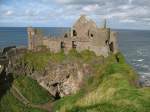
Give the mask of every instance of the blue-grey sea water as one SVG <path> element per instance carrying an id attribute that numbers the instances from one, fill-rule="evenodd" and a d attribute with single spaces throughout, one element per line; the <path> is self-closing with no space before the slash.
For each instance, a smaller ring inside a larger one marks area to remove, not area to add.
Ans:
<path id="1" fill-rule="evenodd" d="M 150 77 L 150 30 L 117 30 L 113 29 L 113 30 L 118 32 L 119 46 L 120 49 L 126 58 L 127 62 L 133 66 L 135 70 L 139 73 L 140 77 L 143 78 Z M 0 27 L 0 48 L 1 48 L 12 45 L 23 46 L 27 46 L 27 28 L 23 27 Z M 43 27 L 45 28 L 41 28 L 47 36 L 48 35 L 57 36 L 66 31 L 70 29 L 68 28 L 63 28 L 47 27 Z"/>

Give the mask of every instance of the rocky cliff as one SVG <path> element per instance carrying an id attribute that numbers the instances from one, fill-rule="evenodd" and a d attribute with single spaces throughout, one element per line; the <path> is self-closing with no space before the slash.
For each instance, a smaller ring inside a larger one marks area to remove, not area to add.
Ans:
<path id="1" fill-rule="evenodd" d="M 59 63 L 52 63 L 50 62 L 46 68 L 45 72 L 44 72 L 43 76 L 39 76 L 42 74 L 37 75 L 37 73 L 33 73 L 32 76 L 35 79 L 37 79 L 41 86 L 47 89 L 53 96 L 57 97 L 61 97 L 72 94 L 72 93 L 76 93 L 80 88 L 80 87 L 82 84 L 84 77 L 86 77 L 86 75 L 90 75 L 92 71 L 90 71 L 89 65 L 85 64 L 81 65 L 83 64 L 75 62 Z"/>
<path id="2" fill-rule="evenodd" d="M 103 62 L 103 58 L 101 57 L 93 60 L 89 63 L 86 62 L 81 59 L 81 55 L 77 60 L 76 56 L 73 56 L 74 54 L 79 55 L 76 51 L 72 51 L 72 55 L 70 52 L 70 57 L 68 53 L 68 57 L 67 59 L 64 53 L 53 54 L 49 53 L 45 55 L 44 52 L 34 52 L 27 51 L 29 52 L 24 52 L 23 54 L 19 56 L 19 55 L 10 58 L 11 62 L 10 60 L 11 63 L 8 64 L 7 71 L 9 74 L 10 72 L 12 73 L 20 75 L 27 75 L 31 77 L 38 82 L 41 86 L 49 91 L 49 93 L 53 95 L 56 99 L 67 95 L 74 94 L 84 85 L 84 80 L 89 77 L 92 77 L 94 71 L 90 63 L 95 63 L 96 61 L 100 61 L 96 63 L 101 63 Z M 95 55 L 93 52 L 85 51 L 85 54 L 86 52 L 88 56 L 89 54 L 94 57 Z M 44 64 L 40 62 L 43 61 L 45 60 Z M 40 64 L 42 64 L 43 65 L 39 67 Z"/>
<path id="3" fill-rule="evenodd" d="M 123 56 L 119 53 L 115 55 L 111 53 L 109 57 L 105 58 L 101 56 L 96 56 L 94 53 L 87 50 L 80 53 L 76 52 L 75 50 L 71 50 L 67 55 L 62 52 L 58 53 L 52 53 L 48 51 L 44 51 L 34 52 L 28 51 L 16 56 L 11 55 L 10 61 L 6 69 L 8 73 L 12 73 L 16 76 L 20 77 L 21 81 L 15 81 L 17 86 L 19 86 L 20 90 L 24 92 L 31 91 L 35 88 L 34 93 L 39 92 L 39 88 L 37 91 L 35 84 L 32 88 L 29 87 L 33 85 L 33 82 L 27 81 L 28 79 L 24 80 L 25 76 L 32 78 L 35 82 L 39 84 L 44 88 L 48 90 L 51 95 L 57 100 L 53 103 L 53 107 L 50 106 L 53 112 L 79 112 L 77 111 L 86 112 L 121 112 L 119 111 L 126 112 L 149 112 L 150 108 L 150 88 L 139 88 L 137 81 L 137 75 L 135 71 L 127 64 Z M 33 100 L 39 99 L 40 93 L 33 99 L 33 95 L 32 98 L 29 93 L 25 94 L 25 95 Z"/>

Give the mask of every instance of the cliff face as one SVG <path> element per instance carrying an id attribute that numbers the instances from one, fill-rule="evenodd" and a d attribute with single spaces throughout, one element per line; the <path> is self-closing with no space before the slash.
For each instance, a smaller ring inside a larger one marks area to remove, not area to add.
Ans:
<path id="1" fill-rule="evenodd" d="M 75 93 L 79 90 L 82 85 L 83 80 L 86 75 L 90 75 L 92 71 L 90 69 L 89 65 L 79 63 L 75 62 L 59 63 L 52 63 L 50 62 L 46 68 L 45 72 L 44 72 L 43 76 L 40 76 L 35 73 L 31 76 L 38 80 L 39 84 L 43 87 L 47 89 L 52 95 L 58 97 L 62 97 L 71 94 Z"/>
<path id="2" fill-rule="evenodd" d="M 29 91 L 31 93 L 35 86 L 34 94 L 35 93 L 41 90 L 39 88 L 37 91 L 35 84 L 31 89 L 30 87 L 34 83 L 23 79 L 25 79 L 24 75 L 28 75 L 31 78 L 36 80 L 35 82 L 39 84 L 44 88 L 48 90 L 50 94 L 58 100 L 54 104 L 53 111 L 66 112 L 75 112 L 80 111 L 85 112 L 89 111 L 90 112 L 101 112 L 99 111 L 109 112 L 113 111 L 114 112 L 129 112 L 127 111 L 134 112 L 149 112 L 150 108 L 150 88 L 138 88 L 137 81 L 137 77 L 135 72 L 126 62 L 124 58 L 121 54 L 111 55 L 106 58 L 100 56 L 96 56 L 93 52 L 86 51 L 79 53 L 72 49 L 67 55 L 62 52 L 54 54 L 46 51 L 42 52 L 43 51 L 37 52 L 32 52 L 28 51 L 21 54 L 13 57 L 13 55 L 9 58 L 10 60 L 6 70 L 7 70 L 8 74 L 10 72 L 19 76 L 22 81 L 15 81 L 17 86 L 23 91 L 25 92 Z M 34 100 L 38 98 L 41 94 L 40 92 L 35 98 L 31 97 L 30 94 L 26 94 L 30 98 Z M 65 98 L 58 99 L 63 96 Z"/>
<path id="3" fill-rule="evenodd" d="M 50 94 L 54 96 L 56 99 L 67 95 L 74 94 L 84 85 L 84 80 L 85 80 L 89 77 L 93 77 L 91 76 L 95 73 L 94 72 L 92 65 L 90 63 L 96 63 L 94 62 L 98 61 L 99 64 L 102 64 L 103 60 L 103 58 L 98 58 L 93 60 L 89 63 L 87 63 L 87 62 L 81 59 L 82 56 L 79 56 L 79 58 L 73 57 L 74 54 L 67 57 L 66 55 L 62 53 L 58 54 L 46 54 L 45 56 L 44 52 L 36 53 L 28 52 L 12 61 L 11 62 L 8 66 L 7 68 L 7 72 L 9 72 L 20 75 L 27 75 L 38 81 L 37 82 L 42 86 L 42 87 L 48 90 Z M 95 56 L 93 53 L 91 56 L 93 55 L 93 57 Z M 87 58 L 84 59 L 89 58 L 91 57 L 85 57 Z M 40 63 L 43 61 L 44 63 Z M 79 55 L 77 52 L 76 53 Z M 39 65 L 41 64 L 42 66 Z"/>
<path id="4" fill-rule="evenodd" d="M 62 52 L 54 54 L 48 51 L 32 52 L 28 51 L 16 56 L 11 56 L 10 59 L 7 69 L 8 74 L 10 72 L 17 75 L 23 79 L 24 79 L 24 75 L 28 75 L 30 78 L 34 79 L 44 88 L 48 90 L 51 95 L 56 99 L 62 98 L 54 103 L 53 111 L 68 112 L 86 111 L 93 112 L 100 112 L 102 109 L 105 112 L 111 111 L 118 112 L 122 111 L 123 112 L 131 111 L 142 112 L 140 111 L 148 112 L 150 109 L 150 100 L 149 102 L 150 97 L 149 92 L 150 94 L 150 88 L 137 88 L 138 86 L 136 84 L 137 78 L 136 74 L 132 68 L 127 64 L 124 58 L 121 54 L 111 55 L 106 58 L 99 56 L 97 56 L 92 52 L 86 50 L 86 51 L 79 53 L 72 49 L 67 55 Z M 21 90 L 25 86 L 27 90 L 24 92 L 28 91 L 28 87 L 30 88 L 29 91 L 33 92 L 32 91 L 28 84 L 29 82 L 23 80 L 21 85 L 17 83 Z M 36 93 L 36 88 L 34 92 Z"/>

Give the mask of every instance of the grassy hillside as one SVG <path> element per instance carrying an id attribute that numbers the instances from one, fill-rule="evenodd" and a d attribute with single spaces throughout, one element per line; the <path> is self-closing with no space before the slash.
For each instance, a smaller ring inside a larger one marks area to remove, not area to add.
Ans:
<path id="1" fill-rule="evenodd" d="M 33 80 L 30 78 L 26 76 L 20 76 L 18 77 L 14 80 L 13 85 L 15 85 L 18 89 L 23 95 L 24 96 L 31 102 L 34 104 L 42 104 L 48 102 L 49 100 L 53 100 L 51 96 L 48 92 L 49 91 L 47 91 L 40 86 L 39 85 L 37 82 L 38 81 Z"/>
<path id="2" fill-rule="evenodd" d="M 57 63 L 61 63 L 67 61 L 78 61 L 84 63 L 89 64 L 92 70 L 94 71 L 92 76 L 87 77 L 83 80 L 85 80 L 84 85 L 78 93 L 73 95 L 67 96 L 58 100 L 54 103 L 53 112 L 149 112 L 150 108 L 150 88 L 139 88 L 137 84 L 137 80 L 138 78 L 136 72 L 126 62 L 123 56 L 119 52 L 117 55 L 120 58 L 118 63 L 116 59 L 116 55 L 111 55 L 109 57 L 105 58 L 101 56 L 96 56 L 94 53 L 87 50 L 79 53 L 74 50 L 72 50 L 66 55 L 62 52 L 54 54 L 46 51 L 42 52 L 43 51 L 34 53 L 29 52 L 23 56 L 19 63 L 24 64 L 36 70 L 43 70 L 46 66 L 48 61 L 52 61 Z M 51 99 L 48 93 L 39 86 L 36 81 L 34 81 L 28 77 L 24 76 L 19 76 L 21 77 L 16 78 L 13 83 L 26 98 L 33 103 L 38 104 L 44 103 Z M 28 108 L 21 104 L 12 96 L 10 92 L 7 93 L 0 102 L 0 109 L 4 112 L 8 102 L 10 102 L 7 112 L 11 111 L 12 112 L 41 112 L 41 110 L 36 110 Z"/>
<path id="3" fill-rule="evenodd" d="M 12 86 L 15 86 L 24 97 L 32 104 L 41 104 L 49 102 L 47 101 L 51 101 L 53 100 L 50 94 L 40 86 L 39 85 L 36 81 L 26 76 L 21 76 L 17 77 L 14 75 L 13 74 L 14 80 L 12 84 Z M 31 108 L 31 106 L 30 106 L 26 104 L 25 104 L 19 100 L 17 98 L 12 92 L 13 91 L 12 87 L 9 89 L 8 89 L 4 96 L 0 99 L 0 112 L 48 112 L 46 111 L 35 108 Z"/>
<path id="4" fill-rule="evenodd" d="M 10 91 L 6 91 L 8 92 L 3 97 L 0 102 L 0 112 L 46 112 L 46 111 L 38 109 L 28 107 L 19 102 L 13 95 Z"/>
<path id="5" fill-rule="evenodd" d="M 113 55 L 104 60 L 104 64 L 103 65 L 99 64 L 94 64 L 93 67 L 96 71 L 95 72 L 94 77 L 88 79 L 87 84 L 85 84 L 84 88 L 76 94 L 75 95 L 67 96 L 57 101 L 54 106 L 54 111 L 65 112 L 149 112 L 150 108 L 150 88 L 140 88 L 136 87 L 136 84 L 137 76 L 133 69 L 127 64 L 124 58 L 121 54 L 118 54 L 119 58 L 119 62 L 116 61 L 116 57 Z M 90 60 L 94 59 L 99 57 L 93 57 L 95 58 L 90 58 Z M 87 62 L 89 61 L 87 58 Z M 87 56 L 90 57 L 92 56 Z"/>

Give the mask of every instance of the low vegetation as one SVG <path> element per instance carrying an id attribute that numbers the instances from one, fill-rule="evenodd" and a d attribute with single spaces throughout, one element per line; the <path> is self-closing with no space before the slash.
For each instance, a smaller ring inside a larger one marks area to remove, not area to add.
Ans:
<path id="1" fill-rule="evenodd" d="M 44 89 L 40 86 L 39 85 L 36 81 L 26 76 L 19 76 L 13 75 L 13 79 L 14 79 L 12 84 L 11 85 L 10 90 L 9 87 L 5 94 L 0 99 L 0 112 L 47 112 L 47 111 L 36 108 L 32 108 L 32 106 L 30 104 L 38 105 L 43 104 L 48 102 L 53 101 L 53 99 L 49 93 Z M 21 94 L 31 103 L 29 104 L 24 104 L 24 100 L 23 102 L 21 99 L 19 101 L 17 97 L 19 95 L 15 94 L 17 95 L 14 94 L 13 86 L 17 88 L 20 93 Z M 7 84 L 2 84 L 5 85 Z M 1 87 L 0 90 L 2 87 L 1 85 Z M 5 83 L 7 83 L 6 81 Z"/>
<path id="2" fill-rule="evenodd" d="M 20 76 L 16 78 L 13 83 L 14 86 L 18 88 L 17 89 L 21 92 L 21 95 L 22 93 L 24 97 L 25 96 L 28 100 L 34 104 L 42 104 L 46 103 L 51 100 L 53 100 L 52 96 L 47 92 L 49 91 L 47 91 L 38 84 L 37 81 L 34 80 L 29 77 L 25 76 Z"/>
<path id="3" fill-rule="evenodd" d="M 32 105 L 39 105 L 39 106 L 48 102 L 52 102 L 53 100 L 53 99 L 49 93 L 44 89 L 34 80 L 27 76 L 19 75 L 20 76 L 16 75 L 13 74 L 11 79 L 13 79 L 13 81 L 9 80 L 4 80 L 7 78 L 1 79 L 1 81 L 0 92 L 4 92 L 5 89 L 5 95 L 4 93 L 1 97 L 0 95 L 0 112 L 48 112 L 46 111 L 42 109 L 42 110 L 38 108 L 33 108 Z M 28 102 L 26 103 L 19 95 L 19 93 L 26 99 L 30 102 Z M 20 92 L 18 93 L 13 89 L 14 87 L 17 88 L 18 92 Z M 1 74 L 0 74 L 1 77 L 3 75 Z"/>
<path id="4" fill-rule="evenodd" d="M 119 62 L 116 61 L 116 55 L 112 55 L 105 59 L 103 64 L 99 64 L 99 63 L 92 67 L 96 68 L 95 71 L 96 69 L 94 76 L 89 78 L 83 89 L 76 94 L 75 95 L 67 96 L 57 101 L 54 106 L 54 111 L 65 112 L 149 112 L 150 108 L 150 89 L 148 88 L 139 88 L 137 82 L 136 84 L 137 79 L 137 75 L 133 69 L 126 62 L 124 58 L 121 54 L 117 54 L 119 57 Z M 89 54 L 90 55 L 88 57 L 92 57 L 91 58 L 87 58 L 87 62 L 90 60 L 94 60 L 96 58 L 100 58 Z M 87 57 L 87 56 L 88 55 L 84 55 L 85 56 Z"/>
<path id="5" fill-rule="evenodd" d="M 94 59 L 95 58 L 99 58 L 97 57 L 96 57 L 95 53 L 90 51 L 86 50 L 80 53 L 79 53 L 74 49 L 72 49 L 72 51 L 71 49 L 67 55 L 62 51 L 58 53 L 52 53 L 48 51 L 43 50 L 45 51 L 33 52 L 29 52 L 24 55 L 18 62 L 19 63 L 27 65 L 31 68 L 34 68 L 34 70 L 43 70 L 45 68 L 49 61 L 56 62 L 56 63 L 58 62 L 62 63 L 60 62 L 67 61 L 78 61 L 78 60 L 80 61 L 89 62 L 89 61 Z"/>
<path id="6" fill-rule="evenodd" d="M 46 111 L 34 108 L 28 107 L 28 106 L 23 104 L 19 101 L 17 100 L 15 96 L 13 96 L 13 94 L 9 91 L 7 91 L 7 92 L 2 98 L 0 101 L 0 112 L 46 112 Z M 30 93 L 29 90 L 28 92 Z"/>
<path id="7" fill-rule="evenodd" d="M 101 56 L 96 56 L 93 52 L 86 50 L 80 53 L 73 49 L 66 55 L 63 51 L 55 54 L 47 51 L 31 52 L 26 53 L 21 59 L 19 63 L 27 65 L 39 71 L 44 69 L 49 61 L 57 62 L 61 63 L 65 61 L 82 61 L 82 62 L 90 65 L 94 71 L 92 76 L 85 78 L 84 85 L 78 93 L 68 96 L 62 98 L 54 102 L 53 112 L 149 112 L 150 108 L 150 88 L 140 88 L 137 83 L 138 78 L 136 73 L 131 66 L 126 63 L 125 59 L 121 53 L 115 55 L 111 54 L 109 57 L 105 58 Z M 50 100 L 52 100 L 50 95 L 43 89 L 38 85 L 36 81 L 33 80 L 26 76 L 20 76 L 15 79 L 13 83 L 25 97 L 33 103 L 38 104 L 44 103 Z M 10 112 L 8 111 L 15 112 L 44 112 L 42 111 L 33 109 L 26 107 L 18 102 L 8 90 L 6 95 L 1 99 L 0 104 L 0 109 L 4 112 Z M 116 60 L 117 57 L 120 60 Z M 12 102 L 9 105 L 8 102 Z"/>

